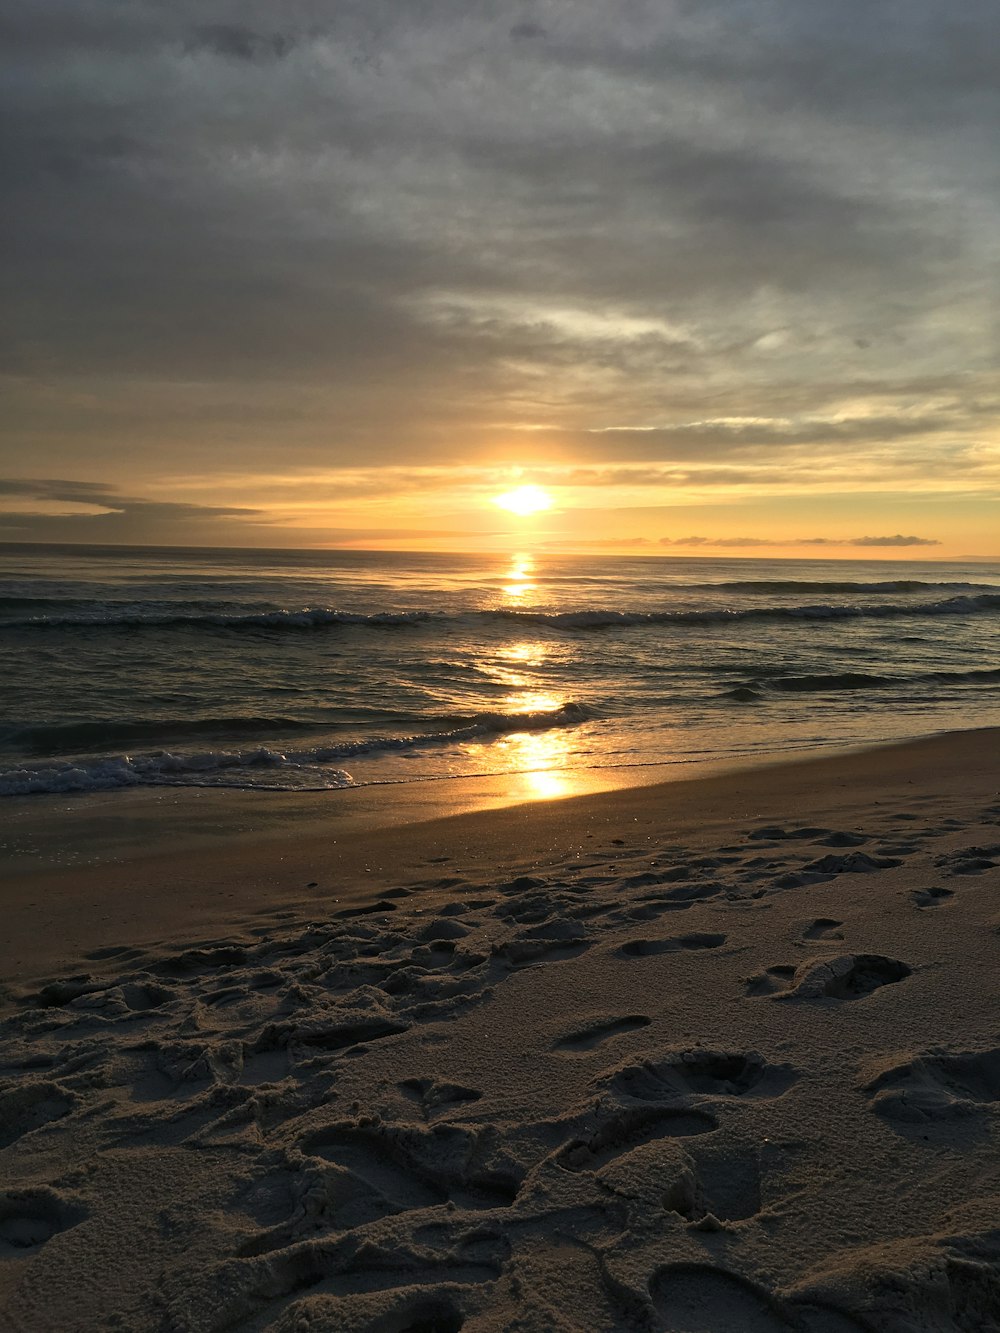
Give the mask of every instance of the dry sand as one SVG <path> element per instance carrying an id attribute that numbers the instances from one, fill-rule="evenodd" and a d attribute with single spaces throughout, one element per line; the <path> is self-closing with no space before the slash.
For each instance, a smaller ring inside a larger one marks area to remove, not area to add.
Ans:
<path id="1" fill-rule="evenodd" d="M 1000 757 L 997 732 L 978 731 L 855 755 L 340 837 L 297 831 L 296 838 L 19 879 L 3 888 L 7 1014 L 0 1042 L 0 1328 L 17 1330 L 302 1331 L 672 1330 L 676 1333 L 979 1333 L 1000 1329 L 1000 1014 L 995 981 L 1000 949 Z"/>

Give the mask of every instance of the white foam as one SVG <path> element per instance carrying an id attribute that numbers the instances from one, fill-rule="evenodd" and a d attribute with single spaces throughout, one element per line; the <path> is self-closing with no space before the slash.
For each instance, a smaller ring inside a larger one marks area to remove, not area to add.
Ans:
<path id="1" fill-rule="evenodd" d="M 522 713 L 483 713 L 464 726 L 446 731 L 395 737 L 376 737 L 302 750 L 281 750 L 263 746 L 250 749 L 185 752 L 158 751 L 151 754 L 49 760 L 0 772 L 0 796 L 101 791 L 138 786 L 204 786 L 341 788 L 355 784 L 349 772 L 329 765 L 360 755 L 455 744 L 485 736 L 578 725 L 590 715 L 582 705 L 570 702 L 557 709 Z"/>

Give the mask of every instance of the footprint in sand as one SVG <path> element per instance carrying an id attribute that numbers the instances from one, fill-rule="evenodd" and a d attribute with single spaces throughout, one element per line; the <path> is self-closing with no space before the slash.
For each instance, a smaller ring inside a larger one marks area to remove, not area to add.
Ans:
<path id="1" fill-rule="evenodd" d="M 854 852 L 841 855 L 829 854 L 805 866 L 804 871 L 827 875 L 852 874 L 866 874 L 902 865 L 902 859 L 892 856 L 870 855 L 864 852 Z"/>
<path id="2" fill-rule="evenodd" d="M 0 1255 L 33 1254 L 53 1236 L 74 1226 L 86 1217 L 85 1209 L 69 1202 L 49 1187 L 34 1187 L 0 1192 Z"/>
<path id="3" fill-rule="evenodd" d="M 674 1264 L 658 1269 L 651 1280 L 649 1290 L 656 1317 L 654 1326 L 658 1333 L 782 1333 L 795 1329 L 796 1325 L 779 1304 L 765 1289 L 736 1275 L 708 1265 L 694 1264 Z"/>
<path id="4" fill-rule="evenodd" d="M 670 912 L 687 910 L 699 903 L 719 897 L 725 891 L 722 885 L 714 881 L 698 881 L 679 884 L 675 888 L 661 889 L 638 895 L 635 900 L 635 905 L 614 914 L 616 918 L 639 920 L 652 918 Z"/>
<path id="5" fill-rule="evenodd" d="M 416 932 L 415 939 L 425 943 L 453 943 L 469 934 L 469 927 L 462 925 L 451 917 L 442 915 L 431 921 Z"/>
<path id="6" fill-rule="evenodd" d="M 300 1145 L 304 1153 L 327 1160 L 344 1169 L 381 1214 L 429 1207 L 450 1202 L 463 1209 L 489 1209 L 510 1207 L 517 1195 L 521 1179 L 502 1169 L 477 1169 L 467 1161 L 475 1146 L 474 1136 L 455 1126 L 439 1125 L 427 1130 L 403 1126 L 342 1122 L 307 1133 Z"/>
<path id="7" fill-rule="evenodd" d="M 616 1092 L 640 1101 L 667 1101 L 690 1097 L 778 1097 L 798 1079 L 798 1073 L 789 1065 L 771 1065 L 760 1053 L 731 1050 L 715 1050 L 698 1047 L 670 1051 L 660 1060 L 647 1060 L 621 1067 L 602 1080 Z"/>
<path id="8" fill-rule="evenodd" d="M 461 1245 L 439 1256 L 398 1244 L 391 1256 L 375 1245 L 358 1245 L 357 1240 L 310 1240 L 238 1259 L 229 1265 L 226 1295 L 221 1304 L 214 1290 L 207 1301 L 197 1279 L 189 1280 L 171 1302 L 170 1327 L 203 1327 L 206 1304 L 216 1314 L 211 1328 L 348 1328 L 357 1333 L 451 1333 L 465 1322 L 456 1299 L 463 1290 L 499 1280 L 511 1249 L 501 1237 L 485 1237 L 471 1247 L 467 1258 Z M 280 1304 L 285 1317 L 274 1321 L 267 1314 Z M 304 1291 L 308 1307 L 296 1309 Z"/>
<path id="9" fill-rule="evenodd" d="M 817 841 L 822 838 L 834 836 L 834 831 L 826 828 L 810 826 L 788 829 L 778 825 L 766 825 L 753 830 L 747 834 L 747 838 L 752 841 L 775 842 L 792 840 Z"/>
<path id="10" fill-rule="evenodd" d="M 838 920 L 830 918 L 817 918 L 802 931 L 802 939 L 808 941 L 827 940 L 831 939 L 840 940 L 844 938 L 843 933 L 838 929 L 843 923 Z"/>
<path id="11" fill-rule="evenodd" d="M 832 998 L 843 1001 L 861 1000 L 882 987 L 899 982 L 911 975 L 911 968 L 899 960 L 872 954 L 845 954 L 818 960 L 797 970 L 794 987 L 780 998 L 808 999 Z"/>
<path id="12" fill-rule="evenodd" d="M 746 994 L 751 997 L 769 997 L 782 1000 L 832 998 L 842 1001 L 862 999 L 881 987 L 900 981 L 911 974 L 911 969 L 904 963 L 877 955 L 855 955 L 845 954 L 800 965 L 776 964 L 746 978 Z M 827 938 L 843 938 L 832 933 Z"/>
<path id="13" fill-rule="evenodd" d="M 657 939 L 637 939 L 629 940 L 619 948 L 618 955 L 629 958 L 654 956 L 666 953 L 717 948 L 726 942 L 726 935 L 718 933 L 694 932 L 688 934 Z"/>
<path id="14" fill-rule="evenodd" d="M 357 1325 L 357 1333 L 459 1333 L 465 1322 L 462 1312 L 447 1294 L 432 1293 L 426 1294 L 408 1295 L 402 1303 L 394 1307 L 388 1314 L 375 1316 L 370 1322 Z"/>
<path id="15" fill-rule="evenodd" d="M 861 1086 L 863 1091 L 872 1095 L 871 1109 L 885 1118 L 907 1123 L 954 1119 L 974 1115 L 1000 1103 L 1000 1047 L 980 1052 L 951 1053 L 935 1052 L 913 1055 L 886 1069 Z"/>
<path id="16" fill-rule="evenodd" d="M 569 1033 L 553 1042 L 550 1049 L 569 1054 L 588 1052 L 597 1048 L 616 1037 L 650 1026 L 651 1020 L 647 1015 L 634 1014 L 612 1019 L 599 1019 Z"/>
<path id="17" fill-rule="evenodd" d="M 765 969 L 761 972 L 747 978 L 746 983 L 747 995 L 753 997 L 767 996 L 786 992 L 792 987 L 797 968 L 793 964 L 776 964 Z"/>
<path id="18" fill-rule="evenodd" d="M 679 1108 L 630 1107 L 600 1114 L 598 1126 L 586 1136 L 573 1139 L 561 1148 L 554 1159 L 559 1166 L 570 1172 L 596 1171 L 644 1146 L 661 1140 L 683 1138 L 711 1133 L 717 1129 L 718 1123 L 714 1116 L 704 1111 Z"/>
<path id="19" fill-rule="evenodd" d="M 123 946 L 105 946 L 83 954 L 83 958 L 89 961 L 104 961 L 114 959 L 121 962 L 125 962 L 129 960 L 140 956 L 140 950 Z"/>
<path id="20" fill-rule="evenodd" d="M 704 883 L 681 886 L 670 890 L 640 895 L 636 905 L 612 913 L 612 919 L 635 921 L 653 920 L 667 913 L 688 910 L 699 902 L 719 896 L 723 891 L 719 885 L 712 883 Z"/>
<path id="21" fill-rule="evenodd" d="M 11 1086 L 0 1093 L 0 1148 L 6 1147 L 28 1134 L 62 1118 L 71 1110 L 77 1099 L 73 1092 L 55 1083 L 40 1081 Z"/>
<path id="22" fill-rule="evenodd" d="M 543 925 L 523 932 L 493 946 L 494 957 L 515 968 L 543 961 L 552 962 L 573 958 L 586 951 L 593 941 L 577 923 L 567 919 L 558 918 Z"/>
<path id="23" fill-rule="evenodd" d="M 868 1333 L 868 1326 L 831 1307 L 812 1303 L 787 1305 L 761 1286 L 737 1275 L 707 1264 L 672 1264 L 656 1271 L 649 1288 L 655 1314 L 654 1327 L 658 1333 Z"/>
<path id="24" fill-rule="evenodd" d="M 398 910 L 395 903 L 386 898 L 384 898 L 374 903 L 351 908 L 346 908 L 332 914 L 334 919 L 346 921 L 372 915 L 382 915 Z"/>
<path id="25" fill-rule="evenodd" d="M 397 1085 L 405 1096 L 419 1104 L 428 1118 L 436 1114 L 443 1114 L 456 1105 L 477 1101 L 483 1096 L 480 1091 L 457 1084 L 425 1078 L 414 1077 L 402 1081 Z"/>
<path id="26" fill-rule="evenodd" d="M 758 1216 L 762 1206 L 762 1175 L 759 1148 L 746 1144 L 734 1144 L 724 1141 L 724 1136 L 718 1135 L 689 1147 L 694 1187 L 689 1193 L 676 1190 L 664 1200 L 665 1206 L 690 1223 L 701 1223 L 700 1230 L 713 1228 L 716 1222 L 737 1222 Z"/>
<path id="27" fill-rule="evenodd" d="M 981 874 L 1000 865 L 1000 861 L 993 859 L 1000 854 L 1000 845 L 975 846 L 942 855 L 936 858 L 936 863 L 947 873 L 954 875 L 976 875 Z"/>
<path id="28" fill-rule="evenodd" d="M 914 890 L 910 896 L 915 906 L 922 909 L 942 906 L 947 899 L 954 896 L 954 891 L 941 887 L 932 887 L 925 890 Z"/>

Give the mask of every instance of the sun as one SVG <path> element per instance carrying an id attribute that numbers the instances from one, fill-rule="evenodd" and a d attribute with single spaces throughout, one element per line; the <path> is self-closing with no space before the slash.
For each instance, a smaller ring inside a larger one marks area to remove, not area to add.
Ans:
<path id="1" fill-rule="evenodd" d="M 526 484 L 494 498 L 493 503 L 498 506 L 520 516 L 526 516 L 549 509 L 552 504 L 552 497 L 538 485 Z"/>

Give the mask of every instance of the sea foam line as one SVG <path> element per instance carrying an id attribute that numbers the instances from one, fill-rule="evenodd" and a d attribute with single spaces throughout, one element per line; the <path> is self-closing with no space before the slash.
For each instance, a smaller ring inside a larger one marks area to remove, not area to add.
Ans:
<path id="1" fill-rule="evenodd" d="M 149 754 L 86 757 L 39 762 L 35 765 L 0 770 L 0 796 L 103 791 L 136 786 L 192 786 L 223 785 L 245 787 L 281 784 L 259 781 L 262 775 L 290 776 L 308 771 L 314 786 L 337 788 L 353 785 L 353 778 L 345 770 L 328 765 L 370 753 L 409 750 L 459 743 L 482 737 L 579 725 L 591 715 L 583 705 L 569 702 L 556 709 L 514 714 L 484 713 L 467 725 L 447 731 L 396 737 L 377 737 L 302 750 L 280 750 L 265 746 L 236 750 L 210 750 L 196 753 L 160 751 Z"/>

